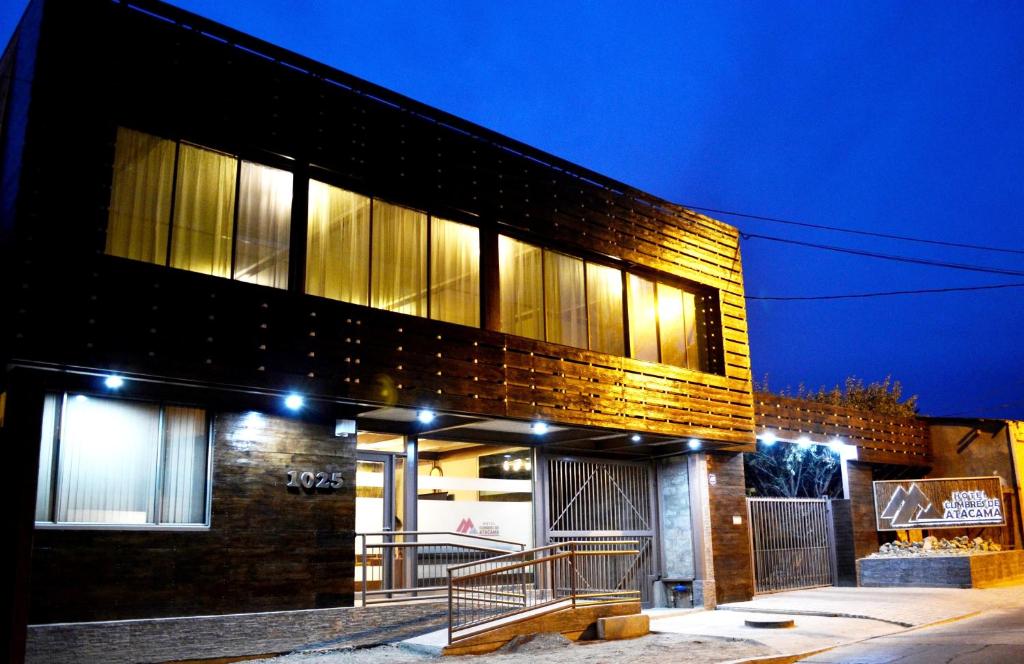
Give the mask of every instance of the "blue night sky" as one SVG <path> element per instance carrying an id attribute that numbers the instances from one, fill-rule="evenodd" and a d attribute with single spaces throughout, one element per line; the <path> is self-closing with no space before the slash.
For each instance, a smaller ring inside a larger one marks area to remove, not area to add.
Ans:
<path id="1" fill-rule="evenodd" d="M 436 3 L 177 0 L 174 4 L 349 72 L 675 202 L 871 231 L 1024 250 L 1024 2 L 1000 2 L 595 2 Z M 754 376 L 768 375 L 771 387 L 833 385 L 852 373 L 869 381 L 891 374 L 919 399 L 923 414 L 1024 418 L 1024 287 L 995 290 L 836 301 L 748 302 Z M 896 263 L 752 239 L 743 243 L 747 295 L 818 295 L 1024 282 L 1024 276 L 996 275 Z M 1024 271 L 1024 254 L 947 248 L 825 232 L 715 214 L 743 231 L 959 263 Z M 21 6 L 0 9 L 0 35 L 6 42 Z"/>

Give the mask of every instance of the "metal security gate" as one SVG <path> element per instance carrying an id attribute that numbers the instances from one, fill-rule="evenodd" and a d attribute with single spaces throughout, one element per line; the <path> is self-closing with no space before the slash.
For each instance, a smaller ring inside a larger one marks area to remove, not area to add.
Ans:
<path id="1" fill-rule="evenodd" d="M 795 589 L 836 585 L 836 561 L 831 502 L 823 499 L 747 498 L 748 518 L 756 593 L 768 593 Z"/>
<path id="2" fill-rule="evenodd" d="M 640 590 L 643 605 L 649 605 L 651 600 L 651 585 L 656 564 L 656 542 L 653 472 L 651 465 L 645 462 L 610 461 L 565 457 L 550 457 L 541 465 L 545 474 L 541 480 L 547 491 L 540 492 L 545 504 L 539 513 L 544 515 L 544 531 L 540 536 L 549 544 L 569 541 L 636 540 L 640 555 L 622 574 L 621 587 Z"/>

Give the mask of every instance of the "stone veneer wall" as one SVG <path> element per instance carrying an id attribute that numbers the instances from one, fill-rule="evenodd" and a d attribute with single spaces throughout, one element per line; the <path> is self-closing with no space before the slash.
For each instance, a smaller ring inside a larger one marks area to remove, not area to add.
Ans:
<path id="1" fill-rule="evenodd" d="M 38 624 L 313 609 L 353 606 L 355 479 L 355 441 L 333 437 L 333 424 L 266 415 L 233 412 L 217 414 L 214 419 L 212 514 L 209 530 L 104 530 L 36 529 L 34 536 L 29 624 Z M 341 472 L 344 484 L 339 490 L 308 490 L 286 488 L 287 469 Z"/>
<path id="2" fill-rule="evenodd" d="M 216 616 L 41 625 L 29 626 L 27 664 L 47 664 L 56 661 L 84 664 L 130 664 L 263 655 L 334 646 L 354 647 L 381 644 L 442 628 L 447 625 L 447 604 L 442 601 L 361 607 Z"/>
<path id="3" fill-rule="evenodd" d="M 1024 579 L 1024 549 L 999 552 L 991 552 L 968 555 L 888 557 L 865 558 L 857 561 L 858 581 L 860 586 L 875 587 L 941 587 L 964 588 L 980 587 L 1005 581 Z"/>
<path id="4" fill-rule="evenodd" d="M 662 567 L 660 571 L 663 577 L 669 579 L 693 579 L 695 575 L 693 551 L 693 538 L 690 508 L 689 471 L 686 457 L 680 456 L 664 460 L 661 465 L 659 478 L 661 517 Z"/>

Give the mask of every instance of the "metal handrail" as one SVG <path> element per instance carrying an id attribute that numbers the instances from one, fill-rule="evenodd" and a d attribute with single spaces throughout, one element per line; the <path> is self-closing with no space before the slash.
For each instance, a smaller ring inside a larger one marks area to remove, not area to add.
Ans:
<path id="1" fill-rule="evenodd" d="M 356 533 L 357 536 L 368 536 L 423 535 L 447 535 L 465 538 L 476 539 L 500 543 L 509 544 L 520 547 L 521 550 L 525 549 L 525 544 L 517 541 L 503 539 L 476 534 L 464 533 L 453 531 L 415 531 L 387 530 L 378 532 L 368 532 Z"/>
<path id="2" fill-rule="evenodd" d="M 472 636 L 486 630 L 486 624 L 503 623 L 519 614 L 530 613 L 537 616 L 582 602 L 586 605 L 638 601 L 641 594 L 638 588 L 625 586 L 635 585 L 636 579 L 630 573 L 640 555 L 637 540 L 582 541 L 574 540 L 509 553 L 482 560 L 448 566 L 449 642 L 470 636 L 466 630 L 473 629 Z M 615 559 L 626 557 L 632 560 L 616 564 Z"/>
<path id="3" fill-rule="evenodd" d="M 361 604 L 406 601 L 443 600 L 448 587 L 443 581 L 449 564 L 475 561 L 508 553 L 508 544 L 522 551 L 526 546 L 521 542 L 452 531 L 381 531 L 356 533 L 356 537 L 361 539 L 361 549 L 357 556 L 361 573 Z M 418 541 L 421 536 L 444 536 L 450 538 L 439 541 Z M 379 583 L 379 589 L 368 590 L 370 582 Z M 379 537 L 383 541 L 367 542 L 367 537 Z M 376 570 L 378 578 L 371 578 L 371 570 Z M 493 546 L 483 546 L 484 542 Z"/>

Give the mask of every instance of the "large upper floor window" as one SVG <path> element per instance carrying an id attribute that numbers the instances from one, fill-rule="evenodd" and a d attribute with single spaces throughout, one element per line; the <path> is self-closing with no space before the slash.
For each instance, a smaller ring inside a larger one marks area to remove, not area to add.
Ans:
<path id="1" fill-rule="evenodd" d="M 106 254 L 279 288 L 287 288 L 293 176 L 290 172 L 250 162 L 192 144 L 168 140 L 125 128 L 118 128 L 107 232 Z"/>
<path id="2" fill-rule="evenodd" d="M 208 526 L 210 440 L 205 410 L 193 408 L 130 401 L 77 394 L 47 394 L 44 403 L 36 509 L 36 523 L 74 524 L 104 526 Z"/>
<path id="3" fill-rule="evenodd" d="M 621 270 L 542 248 L 504 236 L 499 236 L 499 269 L 501 297 L 501 330 L 507 333 L 618 355 L 627 355 L 624 321 L 628 320 L 629 357 L 702 370 L 701 312 L 696 305 L 698 295 L 682 288 L 644 278 L 634 274 L 626 274 L 625 287 Z M 624 302 L 627 316 L 623 316 Z"/>
<path id="4" fill-rule="evenodd" d="M 309 192 L 306 280 L 306 292 L 343 301 L 454 323 L 478 327 L 480 323 L 480 242 L 477 228 L 356 194 L 315 180 L 310 180 Z"/>
<path id="5" fill-rule="evenodd" d="M 620 270 L 538 247 L 504 236 L 499 236 L 499 279 L 501 294 L 501 330 L 508 333 L 618 355 L 624 355 L 622 295 L 622 274 Z"/>

